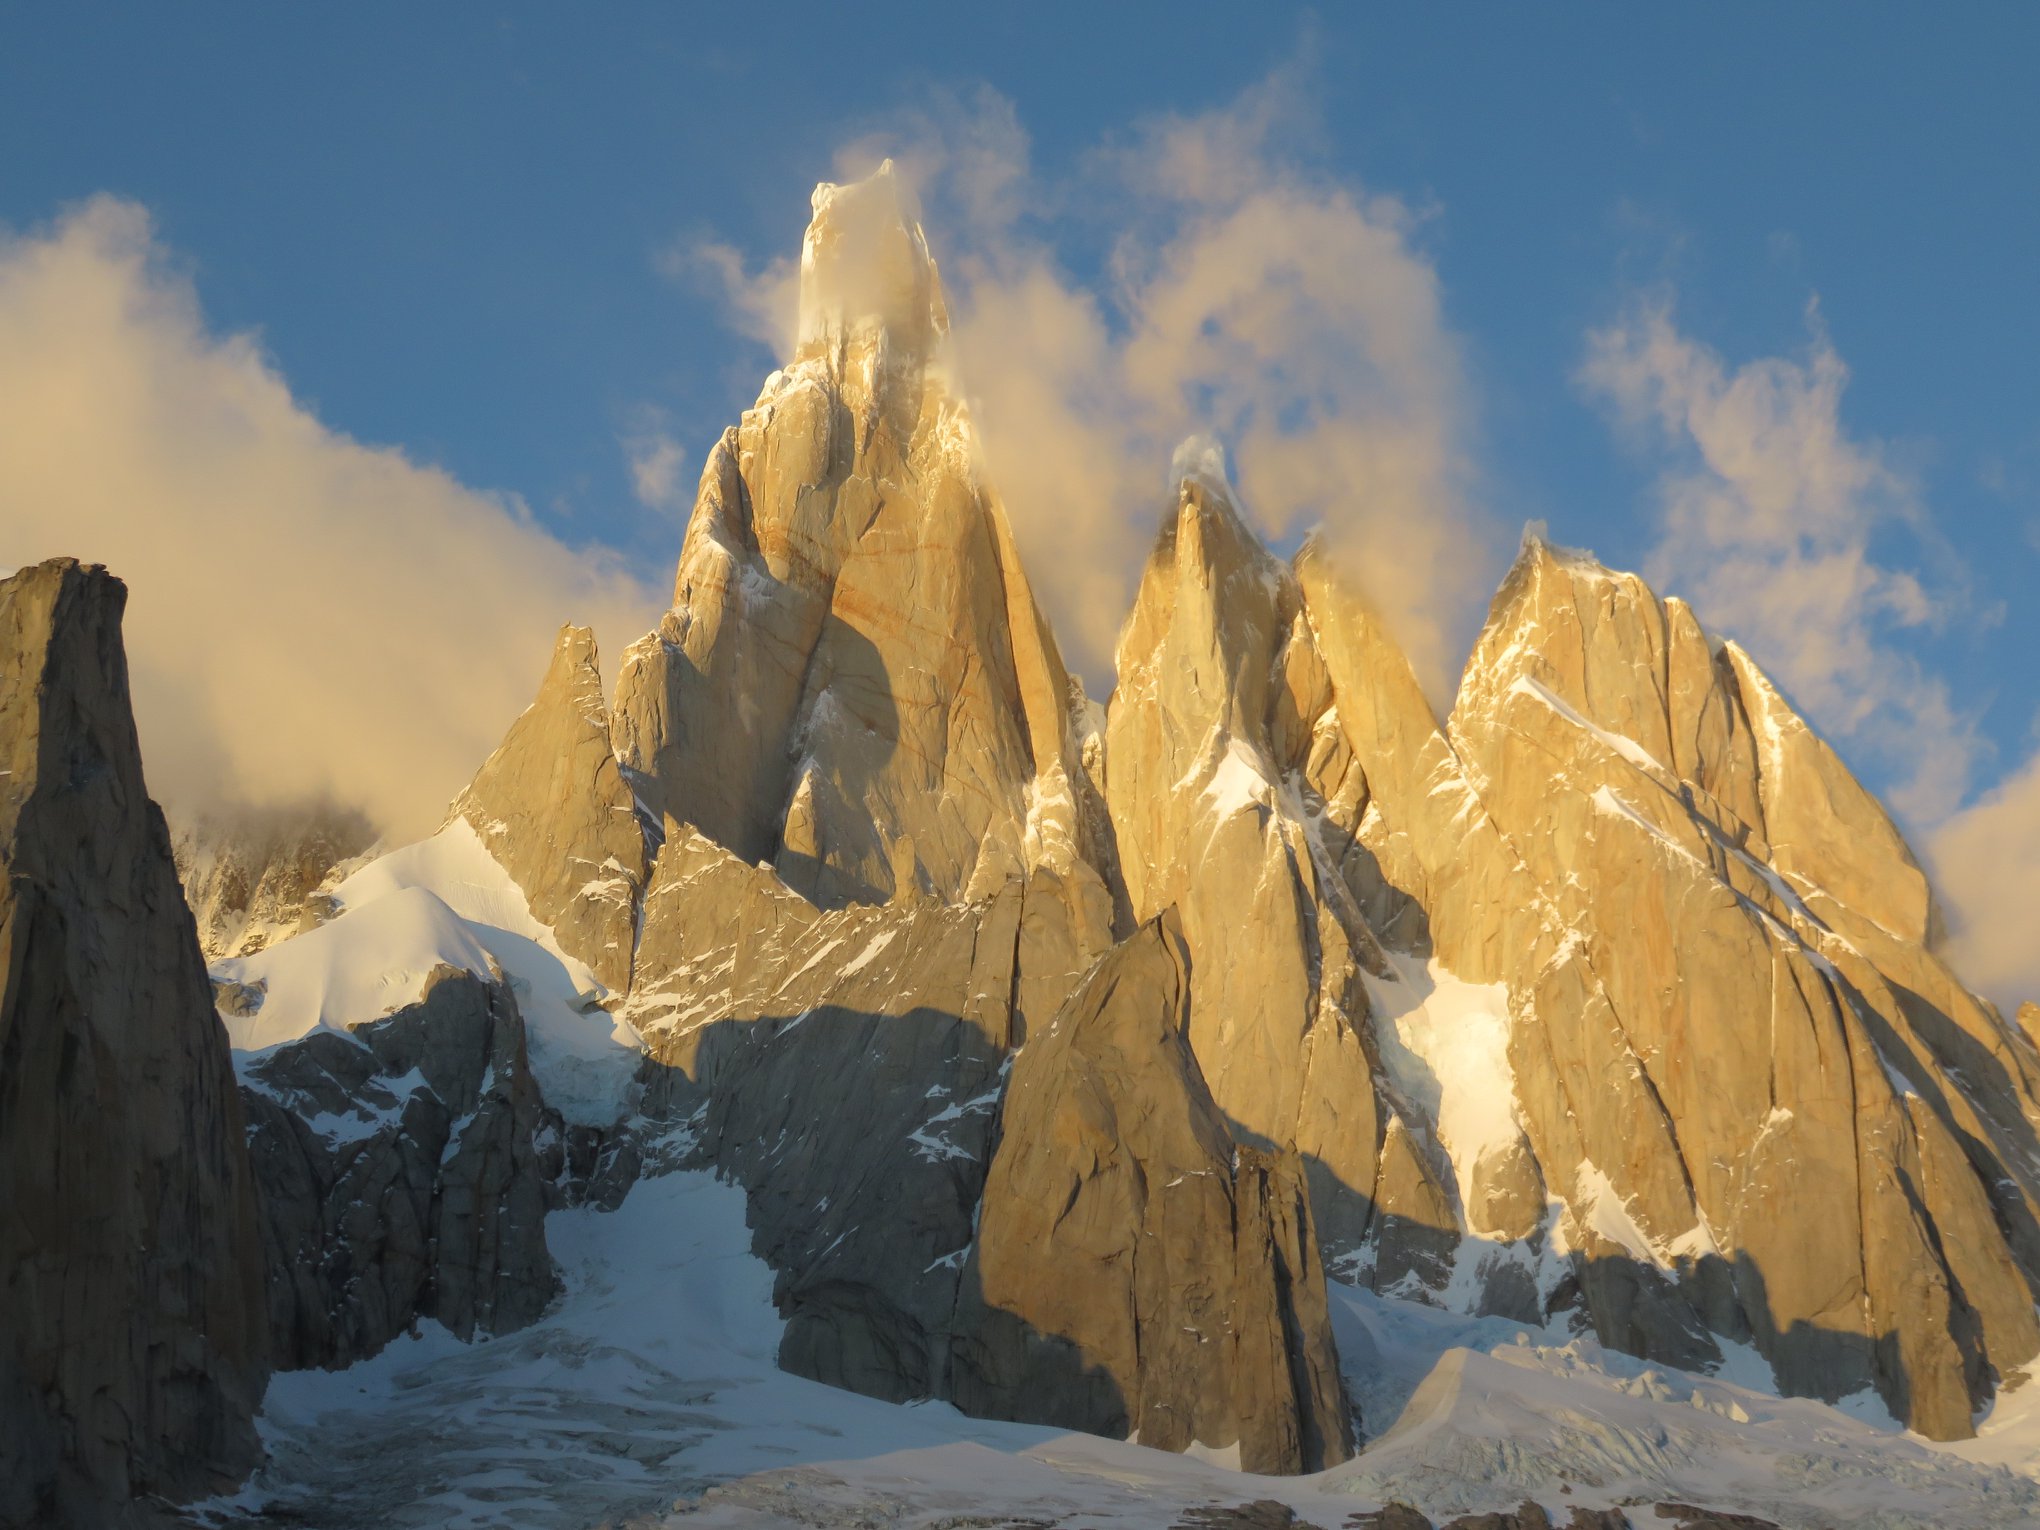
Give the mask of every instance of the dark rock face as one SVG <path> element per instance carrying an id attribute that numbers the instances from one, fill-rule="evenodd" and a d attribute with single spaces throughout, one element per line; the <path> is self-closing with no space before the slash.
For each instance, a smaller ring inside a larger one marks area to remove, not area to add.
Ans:
<path id="1" fill-rule="evenodd" d="M 754 1250 L 776 1270 L 775 1301 L 788 1324 L 779 1359 L 789 1371 L 893 1401 L 940 1394 L 958 1275 L 990 1154 L 1015 985 L 1019 892 L 983 911 L 920 900 L 825 913 L 686 827 L 672 823 L 648 894 L 632 1016 L 656 1061 L 667 1108 L 693 1118 L 697 1158 L 746 1188 Z"/>
<path id="2" fill-rule="evenodd" d="M 1350 1516 L 1345 1523 L 1347 1530 L 1433 1530 L 1430 1520 L 1418 1510 L 1406 1504 L 1390 1503 L 1379 1510 Z"/>
<path id="3" fill-rule="evenodd" d="M 1680 1502 L 1670 1501 L 1657 1504 L 1653 1512 L 1659 1520 L 1675 1521 L 1680 1530 L 1781 1530 L 1774 1522 L 1754 1516 L 1708 1509 Z"/>
<path id="4" fill-rule="evenodd" d="M 142 1521 L 130 1501 L 145 1496 L 177 1503 L 231 1488 L 260 1458 L 252 1419 L 269 1374 L 255 1206 L 226 1036 L 214 1013 L 192 917 L 181 894 L 164 817 L 145 792 L 120 632 L 126 587 L 101 569 L 55 559 L 0 582 L 0 1464 L 0 1523 L 64 1526 Z"/>
<path id="5" fill-rule="evenodd" d="M 1166 1450 L 1238 1444 L 1244 1470 L 1282 1473 L 1318 1470 L 1348 1458 L 1354 1449 L 1301 1166 L 1294 1152 L 1267 1152 L 1235 1144 L 1188 1047 L 1188 958 L 1173 914 L 1164 913 L 1102 959 L 1048 1027 L 1016 1055 L 957 1315 L 952 1397 L 964 1411 L 1127 1436 Z"/>
<path id="6" fill-rule="evenodd" d="M 1273 1500 L 1255 1500 L 1232 1506 L 1202 1506 L 1186 1510 L 1169 1530 L 1320 1530 L 1317 1526 L 1300 1518 L 1287 1506 Z"/>
<path id="7" fill-rule="evenodd" d="M 1533 1502 L 1525 1502 L 1516 1511 L 1487 1513 L 1459 1517 L 1447 1523 L 1443 1530 L 1554 1530 L 1550 1517 L 1542 1507 Z"/>
<path id="8" fill-rule="evenodd" d="M 246 1062 L 242 1090 L 260 1199 L 270 1333 L 280 1368 L 340 1367 L 373 1354 L 421 1318 L 434 1317 L 461 1337 L 512 1331 L 538 1319 L 559 1287 L 543 1229 L 552 1184 L 543 1147 L 560 1132 L 546 1114 L 527 1062 L 523 1024 L 508 987 L 448 966 L 435 971 L 421 1000 L 346 1035 L 321 1029 Z"/>

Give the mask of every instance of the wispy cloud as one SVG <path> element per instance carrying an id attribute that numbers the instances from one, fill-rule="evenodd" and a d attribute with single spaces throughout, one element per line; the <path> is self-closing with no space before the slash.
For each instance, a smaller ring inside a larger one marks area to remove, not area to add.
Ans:
<path id="1" fill-rule="evenodd" d="M 733 331 L 766 347 L 777 359 L 784 360 L 791 357 L 797 335 L 799 260 L 783 253 L 775 254 L 754 270 L 737 248 L 711 237 L 695 235 L 676 239 L 659 252 L 654 265 L 666 277 L 702 288 L 721 301 L 724 320 Z"/>
<path id="2" fill-rule="evenodd" d="M 1948 908 L 1951 931 L 1950 954 L 1959 973 L 2008 1008 L 2023 999 L 2040 999 L 2040 939 L 2036 939 L 2036 909 L 2040 909 L 2040 751 L 2034 752 L 2023 765 L 1976 802 L 1956 813 L 1934 831 L 1928 845 L 1930 865 Z"/>
<path id="3" fill-rule="evenodd" d="M 660 514 L 685 519 L 690 507 L 692 487 L 685 476 L 688 459 L 687 450 L 671 433 L 662 411 L 648 408 L 638 411 L 632 428 L 621 439 L 634 495 L 642 506 Z"/>
<path id="4" fill-rule="evenodd" d="M 318 797 L 358 806 L 393 834 L 428 828 L 530 698 L 556 622 L 593 622 L 611 644 L 646 630 L 661 602 L 599 550 L 574 550 L 544 532 L 517 499 L 475 491 L 395 450 L 366 446 L 328 428 L 299 404 L 253 338 L 210 331 L 190 282 L 172 269 L 139 206 L 103 197 L 26 236 L 0 238 L 0 565 L 66 554 L 104 562 L 131 585 L 126 637 L 151 790 L 178 805 L 277 804 Z"/>

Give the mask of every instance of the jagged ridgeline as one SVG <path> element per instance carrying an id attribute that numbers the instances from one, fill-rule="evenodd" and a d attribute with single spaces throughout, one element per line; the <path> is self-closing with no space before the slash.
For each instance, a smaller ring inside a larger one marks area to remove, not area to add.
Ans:
<path id="1" fill-rule="evenodd" d="M 1835 1400 L 1871 1391 L 1921 1433 L 1958 1438 L 2004 1376 L 2040 1352 L 2040 1053 L 1940 961 L 1931 888 L 1894 825 L 1747 656 L 1633 577 L 1527 537 L 1442 723 L 1348 570 L 1311 545 L 1287 563 L 1259 544 L 1221 480 L 1186 478 L 1165 517 L 1119 641 L 1115 691 L 1101 712 L 1064 666 L 950 380 L 939 276 L 891 173 L 815 193 L 796 354 L 708 455 L 668 614 L 624 655 L 608 706 L 590 634 L 566 628 L 537 695 L 430 841 L 382 853 L 345 824 L 180 842 L 245 1100 L 278 1366 L 343 1364 L 429 1314 L 468 1334 L 529 1323 L 555 1289 L 543 1211 L 583 1200 L 613 1206 L 639 1175 L 709 1165 L 746 1190 L 755 1251 L 773 1267 L 787 1369 L 884 1398 L 945 1397 L 971 1412 L 1228 1450 L 1253 1471 L 1311 1471 L 1348 1457 L 1356 1435 L 1327 1315 L 1328 1278 L 1455 1309 L 1589 1330 L 1612 1347 L 1698 1370 L 1762 1358 L 1785 1391 Z"/>
<path id="2" fill-rule="evenodd" d="M 1613 1347 L 1704 1370 L 1753 1349 L 1787 1391 L 1834 1400 L 1873 1389 L 1905 1421 L 1933 1437 L 1963 1436 L 1999 1378 L 2036 1353 L 2040 1060 L 1935 954 L 1936 916 L 1925 876 L 1885 812 L 1735 645 L 1638 580 L 1531 537 L 1497 595 L 1448 719 L 1437 718 L 1349 571 L 1308 545 L 1292 562 L 1271 555 L 1218 481 L 1193 475 L 1163 522 L 1118 647 L 1110 707 L 1100 712 L 1065 668 L 951 385 L 940 278 L 890 173 L 819 190 L 804 252 L 796 355 L 709 454 L 673 590 L 674 603 L 623 657 L 613 707 L 602 708 L 591 647 L 569 634 L 539 697 L 460 804 L 534 912 L 628 1022 L 650 1061 L 626 1108 L 580 1126 L 608 1158 L 637 1162 L 647 1109 L 688 1119 L 690 1149 L 744 1185 L 788 1325 L 783 1361 L 794 1370 L 890 1398 L 949 1396 L 982 1410 L 1161 1438 L 1141 1425 L 1158 1385 L 1121 1341 L 1070 1316 L 1081 1261 L 1054 1252 L 1068 1222 L 1004 1244 L 992 1234 L 1043 1205 L 1082 1208 L 1086 1248 L 1124 1253 L 1132 1324 L 1218 1254 L 1200 1233 L 1155 1233 L 1139 1200 L 1100 1196 L 1160 1147 L 1126 1122 L 1210 1105 L 1232 1140 L 1293 1163 L 1332 1276 L 1447 1307 L 1545 1322 L 1563 1313 Z M 1089 1058 L 1069 1107 L 1082 1152 L 1048 1152 L 1017 1110 L 1016 1056 Z M 1098 1012 L 1134 1002 L 1187 1043 L 1188 1068 L 1171 1071 L 1064 1032 L 1105 1024 Z M 1167 914 L 1185 989 L 1124 981 L 1102 1002 L 1093 966 Z M 1299 1431 L 1291 1469 L 1340 1454 L 1343 1418 Z M 1288 1314 L 1281 1357 L 1302 1378 L 1322 1319 Z M 1058 1413 L 1038 1380 L 1060 1366 L 1096 1387 Z M 1236 1444 L 1237 1421 L 1201 1412 L 1195 1439 Z M 1301 1382 L 1285 1384 L 1301 1415 L 1339 1410 Z M 1159 1227 L 1225 1224 L 1215 1209 Z"/>
<path id="3" fill-rule="evenodd" d="M 2036 1054 L 1935 955 L 1931 889 L 1892 822 L 1737 646 L 1711 640 L 1684 604 L 1531 537 L 1498 594 L 1443 727 L 1394 641 L 1332 560 L 1309 548 L 1290 566 L 1262 549 L 1220 485 L 1191 478 L 1162 528 L 1120 642 L 1105 728 L 1064 671 L 938 358 L 945 324 L 935 267 L 886 177 L 819 193 L 804 255 L 801 346 L 709 458 L 668 617 L 624 658 L 612 728 L 627 773 L 691 848 L 653 872 L 629 1013 L 654 1054 L 700 1085 L 821 1043 L 777 1031 L 805 1014 L 860 1026 L 855 1054 L 999 1007 L 1007 1046 L 1050 1017 L 1074 974 L 1135 923 L 1175 909 L 1191 975 L 1183 1019 L 1198 1073 L 1236 1138 L 1301 1155 L 1322 1251 L 1336 1274 L 1417 1298 L 1536 1320 L 1566 1309 L 1612 1346 L 1694 1367 L 1752 1345 L 1789 1391 L 1836 1399 L 1871 1388 L 1922 1433 L 1959 1437 L 1996 1378 L 2035 1354 Z M 884 1267 L 817 1268 L 834 1226 L 798 1227 L 829 1187 L 800 1180 L 830 1129 L 830 1079 L 814 1080 L 776 1158 L 758 1138 L 706 1150 L 745 1157 L 790 1314 L 826 1300 L 831 1335 L 883 1329 L 892 1373 L 852 1384 L 938 1391 L 944 1291 L 905 1321 Z M 942 1003 L 927 959 L 872 983 L 872 965 L 938 918 L 977 925 L 969 961 L 989 975 Z M 722 880 L 843 932 L 780 943 L 781 919 L 729 920 Z M 968 1090 L 994 1143 L 998 1090 L 971 1078 Z M 953 1248 L 974 1257 L 958 1187 Z"/>

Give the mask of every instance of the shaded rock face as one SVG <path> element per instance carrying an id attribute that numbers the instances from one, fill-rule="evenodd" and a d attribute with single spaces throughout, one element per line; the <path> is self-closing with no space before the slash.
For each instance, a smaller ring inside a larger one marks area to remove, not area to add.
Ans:
<path id="1" fill-rule="evenodd" d="M 954 902 L 990 898 L 1010 878 L 1042 867 L 1094 883 L 1090 896 L 1104 900 L 1102 820 L 1072 737 L 1073 686 L 1020 569 L 1003 511 L 979 481 L 969 416 L 942 379 L 947 326 L 935 267 L 889 167 L 861 184 L 818 188 L 802 263 L 803 330 L 793 363 L 770 378 L 753 409 L 710 451 L 676 577 L 674 604 L 657 630 L 625 653 L 615 695 L 617 750 L 650 802 L 750 863 L 771 862 L 788 884 L 825 908 L 919 893 Z"/>
<path id="2" fill-rule="evenodd" d="M 0 1523 L 89 1526 L 123 1521 L 137 1496 L 180 1502 L 232 1488 L 260 1458 L 252 1419 L 269 1373 L 255 1207 L 225 1034 L 214 1014 L 192 919 L 181 895 L 164 818 L 145 793 L 119 629 L 126 588 L 100 568 L 57 559 L 0 581 L 0 1462 Z"/>
<path id="3" fill-rule="evenodd" d="M 521 1329 L 539 1317 L 559 1287 L 545 1239 L 544 1218 L 554 1183 L 543 1152 L 561 1128 L 545 1112 L 527 1063 L 523 1025 L 509 987 L 449 966 L 434 972 L 421 999 L 348 1034 L 323 1028 L 245 1061 L 242 1090 L 259 1197 L 273 1351 L 279 1368 L 341 1367 L 374 1354 L 423 1318 L 434 1318 L 463 1338 Z"/>
<path id="4" fill-rule="evenodd" d="M 1099 962 L 1045 1032 L 1039 1030 L 1015 1060 L 957 1319 L 952 1397 L 964 1411 L 1138 1438 L 1161 1449 L 1238 1446 L 1243 1469 L 1277 1474 L 1317 1470 L 1347 1458 L 1354 1447 L 1303 1175 L 1296 1155 L 1236 1146 L 1187 1045 L 1193 990 L 1178 920 L 1165 913 Z"/>
<path id="5" fill-rule="evenodd" d="M 451 817 L 465 817 L 491 853 L 524 891 L 534 917 L 552 928 L 563 950 L 584 962 L 606 987 L 620 996 L 630 984 L 638 902 L 650 860 L 636 802 L 612 751 L 595 641 L 591 629 L 563 626 L 537 696 L 453 805 Z"/>
<path id="6" fill-rule="evenodd" d="M 1038 992 L 1065 993 L 1095 951 L 1096 936 L 1050 874 L 1011 882 L 987 903 L 959 907 L 922 899 L 824 912 L 683 824 L 671 824 L 645 904 L 639 979 L 626 1014 L 644 1038 L 673 1111 L 691 1115 L 697 1155 L 747 1188 L 754 1247 L 776 1270 L 775 1299 L 788 1322 L 780 1362 L 793 1371 L 884 1398 L 944 1395 L 949 1327 L 995 1129 L 1008 1045 Z"/>
<path id="7" fill-rule="evenodd" d="M 322 921 L 330 910 L 320 895 L 342 867 L 371 848 L 376 835 L 359 813 L 332 806 L 206 816 L 172 830 L 177 870 L 197 923 L 200 946 L 207 960 L 250 955 Z"/>

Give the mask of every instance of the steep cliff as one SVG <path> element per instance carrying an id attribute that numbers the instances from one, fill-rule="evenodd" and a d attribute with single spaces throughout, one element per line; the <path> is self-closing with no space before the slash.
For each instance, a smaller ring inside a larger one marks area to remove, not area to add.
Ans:
<path id="1" fill-rule="evenodd" d="M 179 1503 L 233 1487 L 260 1458 L 253 1417 L 269 1372 L 256 1213 L 226 1037 L 215 1017 L 192 917 L 182 898 L 163 814 L 146 796 L 120 631 L 126 588 L 100 568 L 55 559 L 0 581 L 0 1461 L 0 1523 L 87 1526 L 141 1520 L 140 1498 Z"/>
<path id="2" fill-rule="evenodd" d="M 555 1180 L 541 1157 L 541 1139 L 561 1129 L 547 1118 L 527 1061 L 523 1024 L 508 985 L 451 967 L 439 967 L 416 1002 L 353 1028 L 323 1028 L 244 1060 L 242 1093 L 260 1202 L 272 1350 L 279 1369 L 342 1366 L 374 1354 L 423 1318 L 433 1318 L 463 1338 L 511 1332 L 536 1320 L 559 1288 L 543 1227 Z"/>

